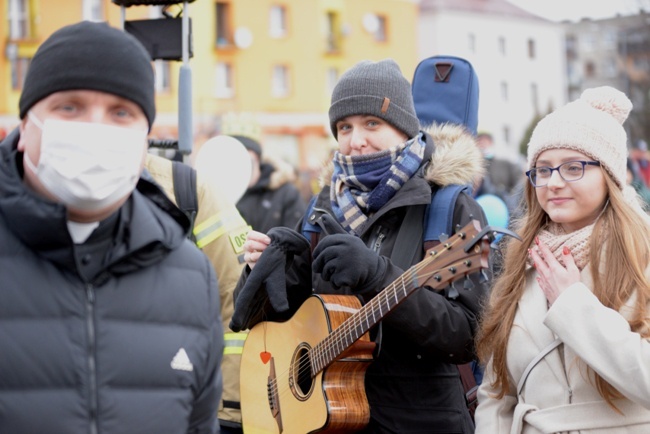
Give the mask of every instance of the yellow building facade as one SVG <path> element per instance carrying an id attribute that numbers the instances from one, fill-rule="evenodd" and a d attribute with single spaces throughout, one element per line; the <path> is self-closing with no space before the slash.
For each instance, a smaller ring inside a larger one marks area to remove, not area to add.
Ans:
<path id="1" fill-rule="evenodd" d="M 171 6 L 165 11 L 170 18 L 186 13 L 192 21 L 192 56 L 189 61 L 192 78 L 192 113 L 195 150 L 209 137 L 219 134 L 256 131 L 266 151 L 287 159 L 302 171 L 317 170 L 333 146 L 327 115 L 332 89 L 340 74 L 360 60 L 394 58 L 407 78 L 411 78 L 417 62 L 416 27 L 419 0 L 197 0 L 190 3 L 185 11 L 179 6 Z M 17 123 L 17 107 L 24 73 L 36 48 L 57 28 L 83 19 L 104 20 L 118 27 L 123 21 L 161 18 L 160 6 L 136 6 L 124 9 L 108 0 L 0 0 L 0 47 L 0 128 L 8 129 Z M 178 123 L 178 72 L 181 62 L 156 61 L 158 116 L 152 134 L 164 138 L 176 138 Z"/>

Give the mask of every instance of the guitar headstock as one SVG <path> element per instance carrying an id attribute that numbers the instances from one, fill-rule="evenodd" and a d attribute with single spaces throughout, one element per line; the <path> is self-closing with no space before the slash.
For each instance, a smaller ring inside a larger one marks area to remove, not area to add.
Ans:
<path id="1" fill-rule="evenodd" d="M 481 232 L 480 221 L 472 220 L 445 241 L 427 252 L 426 257 L 412 268 L 421 286 L 427 285 L 435 289 L 440 289 L 459 279 L 472 273 L 489 267 L 488 259 L 490 250 L 490 241 L 485 231 Z"/>

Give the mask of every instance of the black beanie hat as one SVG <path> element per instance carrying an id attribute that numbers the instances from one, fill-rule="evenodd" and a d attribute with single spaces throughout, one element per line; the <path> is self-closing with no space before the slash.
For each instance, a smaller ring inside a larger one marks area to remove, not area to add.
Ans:
<path id="1" fill-rule="evenodd" d="M 154 75 L 150 55 L 138 40 L 129 34 L 103 23 L 85 21 L 61 28 L 52 34 L 37 50 L 29 66 L 19 103 L 20 119 L 24 118 L 31 107 L 44 98 L 56 92 L 70 90 L 95 90 L 117 95 L 133 102 L 140 106 L 148 120 L 150 129 L 155 117 L 155 102 Z"/>
<path id="2" fill-rule="evenodd" d="M 230 136 L 236 139 L 243 144 L 246 149 L 251 151 L 257 154 L 261 159 L 262 152 L 262 148 L 259 142 L 249 137 L 240 135 L 233 135 Z"/>
<path id="3" fill-rule="evenodd" d="M 360 62 L 343 74 L 333 90 L 329 112 L 330 128 L 337 139 L 336 123 L 341 119 L 352 115 L 372 115 L 385 120 L 411 138 L 416 136 L 421 128 L 415 110 L 410 85 L 407 79 L 403 76 L 399 67 L 393 59 L 386 59 L 378 62 L 374 62 L 366 60 Z"/>

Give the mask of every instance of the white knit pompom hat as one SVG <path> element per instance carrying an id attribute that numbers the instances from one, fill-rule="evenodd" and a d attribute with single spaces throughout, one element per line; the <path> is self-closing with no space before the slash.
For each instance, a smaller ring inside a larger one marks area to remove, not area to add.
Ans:
<path id="1" fill-rule="evenodd" d="M 632 108 L 632 103 L 625 94 L 611 87 L 605 86 L 585 90 L 579 99 L 564 106 L 544 117 L 535 127 L 528 145 L 528 168 L 533 168 L 538 157 L 544 150 L 561 148 L 576 150 L 601 163 L 601 167 L 607 170 L 622 190 L 626 184 L 627 136 L 622 124 L 627 118 Z"/>

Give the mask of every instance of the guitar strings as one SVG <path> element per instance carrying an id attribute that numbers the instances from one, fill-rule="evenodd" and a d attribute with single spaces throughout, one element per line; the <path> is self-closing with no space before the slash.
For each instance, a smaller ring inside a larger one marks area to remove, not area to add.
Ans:
<path id="1" fill-rule="evenodd" d="M 345 337 L 352 329 L 356 329 L 364 323 L 363 319 L 354 319 L 354 316 L 350 316 L 327 337 L 322 340 L 298 359 L 297 377 L 299 377 L 320 361 L 330 359 L 328 363 L 324 363 L 317 371 L 310 373 L 310 379 L 329 366 L 336 358 L 337 352 L 336 347 L 345 340 L 345 350 L 363 335 L 355 339 L 349 345 Z M 387 312 L 392 309 L 389 298 L 389 293 L 394 293 L 397 303 L 397 284 L 397 280 L 401 281 L 401 288 L 405 293 L 404 298 L 411 294 L 406 294 L 405 276 L 410 270 L 412 276 L 431 264 L 429 263 L 438 259 L 437 253 L 427 258 L 431 261 L 424 260 L 414 265 L 369 302 L 360 309 L 365 311 L 365 323 L 369 325 L 369 313 L 371 313 L 376 324 L 375 314 L 378 307 L 381 319 L 384 300 Z M 287 386 L 281 390 L 278 389 L 278 383 L 289 377 L 290 368 L 269 381 L 269 385 L 279 396 L 283 396 L 292 389 L 287 381 Z M 429 277 L 440 272 L 441 268 L 421 276 L 426 282 Z M 449 249 L 462 239 L 459 235 L 452 243 L 448 244 L 444 248 Z M 331 350 L 333 357 L 328 357 Z"/>
<path id="2" fill-rule="evenodd" d="M 314 359 L 322 360 L 330 358 L 330 362 L 326 364 L 322 362 L 323 366 L 315 372 L 310 372 L 310 378 L 314 379 L 316 375 L 322 371 L 334 361 L 336 357 L 330 357 L 330 353 L 335 354 L 335 347 L 344 340 L 340 335 L 349 330 L 358 327 L 359 323 L 364 323 L 363 318 L 357 321 L 353 320 L 349 317 L 326 338 L 299 358 L 297 364 L 297 374 L 294 378 L 299 377 L 312 370 L 311 368 L 314 364 Z M 292 394 L 290 382 L 286 380 L 290 377 L 291 366 L 290 368 L 269 381 L 269 385 L 279 398 L 283 398 Z M 381 312 L 381 306 L 385 306 L 387 310 L 391 307 L 388 298 L 388 290 L 385 295 L 379 294 L 370 301 L 366 306 L 372 307 L 372 316 L 378 307 Z M 425 279 L 439 272 L 439 270 L 434 271 L 423 275 Z M 423 264 L 419 267 L 412 267 L 413 271 L 420 271 L 420 269 L 426 267 L 427 264 Z M 286 386 L 278 388 L 280 381 Z M 389 287 L 397 286 L 394 281 Z M 366 322 L 368 322 L 368 312 L 366 312 Z M 403 276 L 399 280 L 403 280 Z"/>
<path id="3" fill-rule="evenodd" d="M 344 339 L 338 335 L 345 335 L 347 331 L 353 328 L 357 328 L 359 324 L 363 324 L 364 320 L 360 319 L 357 321 L 353 320 L 345 321 L 326 338 L 314 347 L 308 351 L 306 355 L 301 356 L 298 361 L 298 376 L 302 375 L 314 365 L 316 359 L 321 360 L 328 356 L 333 347 L 338 345 Z M 381 306 L 385 305 L 387 310 L 390 309 L 389 292 L 397 289 L 398 284 L 396 280 L 389 286 L 393 287 L 381 294 L 371 300 L 366 306 L 374 308 L 365 310 L 371 310 L 373 318 L 378 307 L 381 312 Z M 282 397 L 292 388 L 288 386 L 282 390 L 277 389 L 277 384 L 289 376 L 290 368 L 269 382 L 271 387 Z M 415 272 L 426 266 L 426 264 L 420 264 L 420 267 L 412 267 L 412 271 Z M 439 272 L 439 270 L 436 270 L 422 276 L 426 278 Z M 404 275 L 399 278 L 401 283 L 401 287 L 405 290 Z M 329 364 L 322 363 L 324 366 L 316 371 L 315 374 L 326 368 Z M 368 313 L 367 311 L 365 322 L 369 324 Z M 346 347 L 349 346 L 346 338 Z M 330 357 L 333 361 L 335 357 Z M 358 338 L 351 342 L 354 343 Z M 326 344 L 326 341 L 332 341 Z M 313 354 L 319 354 L 314 357 Z"/>
<path id="4" fill-rule="evenodd" d="M 349 317 L 327 337 L 318 344 L 312 348 L 304 355 L 300 356 L 297 363 L 297 374 L 294 378 L 299 377 L 312 370 L 311 368 L 314 364 L 315 359 L 323 360 L 328 357 L 333 361 L 335 357 L 328 356 L 331 351 L 335 351 L 334 347 L 344 340 L 339 336 L 345 332 L 357 327 L 359 323 L 363 323 L 362 319 L 358 321 L 353 320 Z M 290 377 L 291 367 L 268 382 L 274 393 L 280 397 L 291 396 L 291 385 L 286 379 Z M 369 302 L 366 306 L 371 306 L 384 303 L 378 298 L 388 298 L 378 295 Z M 326 364 L 315 372 L 309 372 L 312 379 L 320 372 L 324 370 L 331 362 Z M 278 385 L 281 380 L 285 385 L 282 389 L 278 389 Z M 387 288 L 395 286 L 395 281 Z M 387 300 L 387 309 L 390 305 Z M 366 323 L 368 320 L 368 315 L 366 315 Z M 325 341 L 333 341 L 326 344 Z M 432 276 L 435 272 L 429 274 Z M 373 311 L 376 311 L 376 305 Z M 429 275 L 424 276 L 429 278 Z M 387 289 L 386 293 L 390 292 Z"/>
<path id="5" fill-rule="evenodd" d="M 349 332 L 353 327 L 357 328 L 359 323 L 363 324 L 363 320 L 355 321 L 352 316 L 347 319 L 327 337 L 314 347 L 308 351 L 306 355 L 301 356 L 298 361 L 298 376 L 303 374 L 313 366 L 315 360 L 324 358 L 332 349 L 333 345 L 337 346 L 344 340 L 341 336 Z M 367 311 L 371 308 L 373 318 L 378 306 L 381 317 L 381 307 L 385 299 L 387 311 L 390 309 L 390 303 L 388 299 L 389 288 L 394 291 L 397 281 L 393 281 L 386 291 L 381 292 L 366 305 L 360 309 L 366 310 L 366 323 L 368 323 L 368 318 Z M 269 382 L 271 387 L 278 392 L 277 384 L 283 377 L 288 376 L 289 369 Z M 429 261 L 424 260 L 409 269 L 413 274 L 429 265 Z M 318 373 L 324 369 L 337 358 L 331 356 L 331 360 L 318 369 L 314 374 Z M 432 275 L 437 273 L 441 270 L 439 269 L 424 275 L 425 281 Z M 277 393 L 283 395 L 290 390 L 290 386 Z M 449 250 L 459 240 L 456 240 L 446 246 Z M 404 291 L 404 276 L 408 273 L 404 273 L 400 278 Z M 436 260 L 438 256 L 430 256 L 430 260 Z M 314 377 L 310 373 L 310 378 Z"/>

